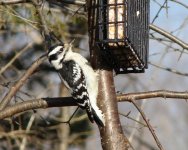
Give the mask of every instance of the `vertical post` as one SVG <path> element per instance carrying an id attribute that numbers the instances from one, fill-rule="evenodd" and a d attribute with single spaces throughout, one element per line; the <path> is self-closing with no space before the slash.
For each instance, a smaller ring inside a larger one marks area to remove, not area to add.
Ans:
<path id="1" fill-rule="evenodd" d="M 98 105 L 104 114 L 105 118 L 105 127 L 101 128 L 100 129 L 101 143 L 103 150 L 128 150 L 129 146 L 129 144 L 124 135 L 123 132 L 119 118 L 117 104 L 115 89 L 114 85 L 113 72 L 112 68 L 107 64 L 103 60 L 101 56 L 101 52 L 98 47 L 93 40 L 95 40 L 96 36 L 96 34 L 91 31 L 92 23 L 96 16 L 91 15 L 91 11 L 89 11 L 88 12 L 88 19 L 89 33 L 90 53 L 90 60 L 91 64 L 94 69 L 99 70 L 99 86 L 98 101 Z M 91 10 L 90 5 L 91 7 L 92 0 L 88 0 L 87 3 L 88 6 L 88 10 Z"/>
<path id="2" fill-rule="evenodd" d="M 93 48 L 90 44 L 90 58 L 94 69 L 99 70 L 99 83 L 98 104 L 99 108 L 101 109 L 104 114 L 105 118 L 105 127 L 100 129 L 101 143 L 103 150 L 128 150 L 129 146 L 129 142 L 125 139 L 128 139 L 124 136 L 121 124 L 119 119 L 117 103 L 115 88 L 114 83 L 113 75 L 113 71 L 109 65 L 102 59 L 100 51 L 97 46 L 93 46 Z"/>
<path id="3" fill-rule="evenodd" d="M 128 150 L 129 146 L 129 144 L 124 135 L 122 129 L 119 118 L 117 104 L 115 89 L 114 85 L 113 74 L 112 70 L 100 70 L 99 73 L 99 90 L 98 101 L 99 105 L 105 116 L 105 120 L 106 124 L 105 127 L 100 129 L 101 141 L 101 143 L 103 150 Z"/>

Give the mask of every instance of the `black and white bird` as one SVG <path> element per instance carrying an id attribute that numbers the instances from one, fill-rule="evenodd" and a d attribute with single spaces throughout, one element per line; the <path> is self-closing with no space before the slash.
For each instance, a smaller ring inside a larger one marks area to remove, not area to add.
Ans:
<path id="1" fill-rule="evenodd" d="M 48 57 L 49 61 L 57 71 L 60 75 L 60 76 L 66 87 L 70 90 L 71 94 L 80 108 L 87 110 L 86 111 L 89 118 L 92 123 L 95 121 L 99 126 L 103 126 L 105 125 L 104 121 L 104 117 L 102 113 L 102 112 L 97 105 L 98 85 L 98 76 L 97 72 L 95 72 L 84 57 L 79 54 L 72 51 L 72 44 L 62 44 L 64 45 L 60 45 L 50 48 L 50 49 L 48 53 Z"/>

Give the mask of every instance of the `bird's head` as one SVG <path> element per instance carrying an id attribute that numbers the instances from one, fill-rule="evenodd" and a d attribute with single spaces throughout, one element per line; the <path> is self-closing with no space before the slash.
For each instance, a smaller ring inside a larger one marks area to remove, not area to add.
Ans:
<path id="1" fill-rule="evenodd" d="M 68 52 L 71 51 L 72 51 L 72 45 L 71 43 L 69 44 L 61 44 L 53 46 L 49 49 L 48 53 L 48 57 L 49 61 L 56 69 L 60 69 L 62 67 L 62 63 L 61 63 L 65 58 Z"/>

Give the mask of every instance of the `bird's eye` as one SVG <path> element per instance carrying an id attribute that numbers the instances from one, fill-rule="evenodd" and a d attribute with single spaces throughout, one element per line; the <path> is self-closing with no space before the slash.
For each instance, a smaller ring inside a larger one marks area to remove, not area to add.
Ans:
<path id="1" fill-rule="evenodd" d="M 57 54 L 61 54 L 63 52 L 61 50 L 57 52 Z"/>
<path id="2" fill-rule="evenodd" d="M 59 52 L 63 52 L 63 49 L 64 47 L 60 49 Z"/>

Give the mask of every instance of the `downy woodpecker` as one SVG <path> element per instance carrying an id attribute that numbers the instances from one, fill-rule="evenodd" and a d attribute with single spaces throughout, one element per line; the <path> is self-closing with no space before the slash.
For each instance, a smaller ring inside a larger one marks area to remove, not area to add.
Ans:
<path id="1" fill-rule="evenodd" d="M 61 45 L 55 46 L 49 49 L 48 56 L 49 61 L 57 71 L 59 73 L 60 77 L 64 83 L 71 93 L 71 94 L 80 108 L 85 109 L 89 118 L 92 123 L 95 121 L 99 126 L 103 126 L 105 125 L 104 121 L 104 117 L 101 110 L 99 109 L 97 105 L 98 85 L 98 77 L 97 72 L 95 72 L 84 57 L 79 54 L 72 51 L 72 44 L 65 44 Z"/>

